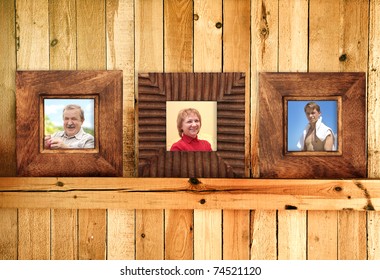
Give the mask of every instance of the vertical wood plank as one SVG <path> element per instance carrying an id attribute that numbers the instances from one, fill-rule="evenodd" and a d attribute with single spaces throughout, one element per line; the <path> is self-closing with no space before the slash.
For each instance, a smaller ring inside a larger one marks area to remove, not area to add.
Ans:
<path id="1" fill-rule="evenodd" d="M 370 1 L 370 14 L 369 19 L 370 23 L 369 30 L 369 54 L 368 77 L 368 91 L 367 95 L 368 103 L 368 178 L 380 178 L 380 155 L 379 151 L 380 143 L 380 124 L 379 120 L 380 112 L 380 92 L 377 87 L 380 83 L 380 74 L 378 70 L 380 67 L 380 27 L 378 23 L 378 20 L 380 16 L 380 1 L 378 0 Z"/>
<path id="2" fill-rule="evenodd" d="M 308 211 L 308 255 L 308 259 L 313 260 L 335 260 L 338 258 L 337 253 L 337 229 L 337 219 L 338 211 Z"/>
<path id="3" fill-rule="evenodd" d="M 242 210 L 223 210 L 223 260 L 248 260 L 250 257 L 250 212 Z"/>
<path id="4" fill-rule="evenodd" d="M 164 226 L 164 222 L 163 211 L 159 210 L 136 210 L 136 260 L 164 260 L 164 238 L 163 234 Z"/>
<path id="5" fill-rule="evenodd" d="M 368 260 L 379 260 L 380 258 L 380 251 L 379 247 L 380 241 L 380 213 L 378 212 L 372 211 L 367 213 L 368 227 Z"/>
<path id="6" fill-rule="evenodd" d="M 16 148 L 15 141 L 16 137 L 15 130 L 15 76 L 16 65 L 15 22 L 15 8 L 14 1 L 1 1 L 0 6 L 0 29 L 1 30 L 0 41 L 0 126 L 4 132 L 0 134 L 0 157 L 2 160 L 0 167 L 0 176 L 16 176 Z M 0 260 L 13 260 L 17 259 L 17 209 L 0 209 Z"/>
<path id="7" fill-rule="evenodd" d="M 287 0 L 283 1 L 279 1 L 279 71 L 283 72 L 296 71 L 300 71 L 304 72 L 307 71 L 308 53 L 308 0 Z"/>
<path id="8" fill-rule="evenodd" d="M 277 260 L 277 211 L 268 211 L 256 210 L 251 212 L 251 232 L 252 236 L 251 253 L 251 260 Z"/>
<path id="9" fill-rule="evenodd" d="M 0 126 L 3 132 L 0 135 L 0 156 L 2 160 L 0 167 L 0 176 L 16 176 L 16 151 L 15 139 L 16 135 L 15 120 L 15 73 L 16 67 L 15 20 L 15 10 L 14 1 L 1 1 L 0 6 L 0 25 L 1 33 L 0 46 L 0 105 Z"/>
<path id="10" fill-rule="evenodd" d="M 77 8 L 77 70 L 104 70 L 106 67 L 106 50 L 105 27 L 105 0 L 100 0 L 96 1 L 90 0 L 76 0 Z"/>
<path id="11" fill-rule="evenodd" d="M 251 97 L 250 101 L 251 105 L 251 159 L 252 177 L 259 177 L 258 161 L 259 159 L 258 150 L 259 128 L 258 118 L 259 114 L 258 79 L 258 73 L 262 71 L 277 71 L 278 67 L 278 23 L 279 17 L 278 0 L 253 0 L 251 3 L 251 58 L 250 62 L 251 80 Z M 276 236 L 277 228 L 277 216 L 276 211 L 255 210 L 251 215 L 251 222 L 252 226 L 251 235 L 251 259 L 277 259 L 277 240 Z"/>
<path id="12" fill-rule="evenodd" d="M 49 70 L 49 39 L 48 16 L 48 0 L 16 0 L 16 21 L 17 55 L 17 70 Z"/>
<path id="13" fill-rule="evenodd" d="M 193 210 L 165 210 L 165 260 L 189 260 L 193 259 L 193 237 L 194 239 L 193 230 Z"/>
<path id="14" fill-rule="evenodd" d="M 106 260 L 106 211 L 101 209 L 93 209 L 91 210 L 79 210 L 79 217 L 78 221 L 79 225 L 79 230 L 78 228 L 79 235 L 78 239 L 79 243 L 79 249 L 78 258 L 81 260 Z"/>
<path id="15" fill-rule="evenodd" d="M 193 0 L 187 0 L 185 1 L 165 1 L 164 6 L 164 51 L 165 55 L 164 62 L 164 68 L 166 72 L 192 72 L 193 66 Z M 193 259 L 193 210 L 165 210 L 165 260 L 186 260 Z"/>
<path id="16" fill-rule="evenodd" d="M 194 57 L 194 71 L 199 72 L 213 72 L 222 70 L 222 32 L 223 30 L 222 25 L 217 27 L 217 23 L 222 23 L 222 0 L 195 0 L 194 3 Z"/>
<path id="17" fill-rule="evenodd" d="M 123 70 L 123 170 L 123 176 L 128 177 L 134 176 L 134 168 L 135 164 L 134 157 L 134 144 L 135 140 L 134 131 L 134 81 L 135 83 L 134 70 L 135 65 L 134 58 L 134 0 L 106 0 L 106 7 L 107 52 L 107 69 L 119 69 Z M 108 217 L 107 221 L 107 259 L 135 259 L 135 211 L 131 210 L 126 210 L 110 209 L 107 213 Z"/>
<path id="18" fill-rule="evenodd" d="M 164 40 L 163 35 L 163 0 L 150 0 L 148 1 L 136 1 L 135 21 L 136 47 L 136 70 L 138 73 L 145 72 L 159 72 L 163 71 L 163 44 Z M 136 259 L 145 260 L 154 259 L 158 260 L 164 258 L 164 210 L 136 210 Z M 135 134 L 138 135 L 138 130 Z"/>
<path id="19" fill-rule="evenodd" d="M 309 20 L 310 24 L 309 45 L 309 71 L 338 71 L 339 69 L 339 13 L 339 1 L 318 1 L 312 0 L 310 3 L 310 11 Z M 321 212 L 317 211 L 308 211 L 308 259 L 337 259 L 338 243 L 337 225 L 338 221 L 338 211 Z"/>
<path id="20" fill-rule="evenodd" d="M 222 216 L 220 210 L 194 210 L 194 223 L 195 227 L 194 236 L 194 260 L 217 260 L 222 258 L 222 236 L 221 232 L 222 222 Z"/>
<path id="21" fill-rule="evenodd" d="M 296 72 L 301 71 L 307 71 L 307 67 L 308 45 L 307 41 L 308 35 L 308 1 L 289 0 L 285 1 L 279 1 L 279 63 L 278 68 L 280 72 L 292 71 Z M 278 216 L 278 259 L 306 259 L 306 246 L 307 242 L 306 235 L 306 225 L 307 211 L 279 211 Z"/>
<path id="22" fill-rule="evenodd" d="M 77 10 L 77 70 L 106 70 L 106 26 L 105 0 L 92 1 L 90 0 L 76 0 Z M 79 229 L 79 259 L 106 259 L 106 210 L 99 209 L 97 210 L 89 210 L 83 209 L 78 211 Z"/>
<path id="23" fill-rule="evenodd" d="M 19 209 L 19 215 L 18 222 L 19 226 L 18 241 L 18 259 L 23 260 L 50 260 L 50 210 L 46 209 Z"/>
<path id="24" fill-rule="evenodd" d="M 0 260 L 17 260 L 17 209 L 0 209 L 0 222 L 1 226 L 0 233 Z"/>
<path id="25" fill-rule="evenodd" d="M 338 259 L 343 260 L 363 260 L 367 259 L 366 228 L 366 215 L 361 212 L 357 211 L 339 211 L 338 216 Z"/>
<path id="26" fill-rule="evenodd" d="M 17 70 L 49 70 L 49 33 L 48 4 L 48 0 L 35 0 L 31 1 L 23 0 L 16 0 L 16 33 L 17 43 Z M 18 259 L 50 259 L 50 209 L 20 209 L 18 213 L 19 230 L 18 235 Z"/>
<path id="27" fill-rule="evenodd" d="M 165 72 L 187 72 L 192 71 L 193 65 L 193 1 L 188 0 L 176 1 L 170 1 L 166 0 L 164 3 L 164 20 L 165 26 L 164 43 L 165 51 L 164 64 Z"/>
<path id="28" fill-rule="evenodd" d="M 249 81 L 250 75 L 249 67 L 250 51 L 250 0 L 244 0 L 240 1 L 226 0 L 223 3 L 223 63 L 224 61 L 223 70 L 226 72 L 246 72 L 246 116 L 245 120 L 246 126 L 246 130 L 245 135 L 247 135 L 245 142 L 246 158 L 246 175 L 249 176 L 249 162 L 250 155 L 249 151 L 250 145 L 249 133 L 250 125 L 249 103 L 250 93 Z M 244 259 L 246 260 L 250 258 L 250 212 L 247 210 L 223 210 L 223 259 Z"/>
<path id="29" fill-rule="evenodd" d="M 76 37 L 77 30 L 76 29 L 76 4 L 75 0 L 51 0 L 49 3 L 49 12 L 50 58 L 50 69 L 55 70 L 75 70 L 77 65 L 76 54 L 77 54 L 76 49 L 77 44 Z"/>
<path id="30" fill-rule="evenodd" d="M 194 21 L 194 72 L 221 72 L 222 68 L 222 28 L 218 28 L 216 23 L 222 23 L 222 0 L 205 0 L 207 1 L 194 0 L 194 13 L 198 19 Z M 194 259 L 222 259 L 222 210 L 194 210 Z"/>
<path id="31" fill-rule="evenodd" d="M 77 210 L 71 209 L 53 209 L 51 215 L 51 259 L 56 260 L 78 260 L 78 219 Z"/>
<path id="32" fill-rule="evenodd" d="M 369 10 L 368 1 L 316 1 L 312 0 L 310 3 L 310 16 L 309 65 L 309 71 L 367 71 L 368 40 L 368 14 Z M 328 215 L 332 216 L 326 220 L 326 213 L 319 217 L 315 215 L 309 217 L 317 220 L 313 223 L 309 218 L 309 223 L 316 226 L 317 228 L 309 226 L 309 232 L 319 232 L 319 228 L 326 228 L 329 235 L 325 234 L 319 236 L 324 238 L 324 240 L 319 239 L 319 245 L 313 243 L 315 239 L 309 239 L 309 248 L 327 248 L 327 244 L 331 246 L 335 238 L 338 238 L 337 243 L 338 248 L 337 253 L 337 258 L 358 257 L 352 255 L 352 250 L 349 250 L 347 245 L 352 242 L 361 242 L 363 237 L 352 239 L 349 238 L 353 231 L 356 235 L 363 234 L 365 239 L 365 224 L 358 222 L 366 219 L 366 212 L 348 214 L 339 212 L 337 216 L 332 210 Z M 320 257 L 327 255 L 334 259 L 334 251 L 329 252 L 329 250 L 325 249 L 325 254 L 309 252 L 310 257 L 313 256 Z M 346 226 L 351 218 L 359 221 L 350 229 Z M 337 218 L 338 230 L 338 235 L 335 234 L 336 227 L 331 220 Z M 352 244 L 351 248 L 361 248 L 364 244 Z M 361 252 L 356 252 L 361 256 Z"/>
<path id="33" fill-rule="evenodd" d="M 368 74 L 368 91 L 367 95 L 368 105 L 368 155 L 368 178 L 380 178 L 380 155 L 377 148 L 380 146 L 380 122 L 378 121 L 380 117 L 380 93 L 377 86 L 380 84 L 380 75 L 378 69 L 380 69 L 380 27 L 378 23 L 378 19 L 380 16 L 380 1 L 376 0 L 374 1 L 370 1 L 369 28 L 369 63 L 367 72 Z M 376 259 L 380 259 L 380 222 L 379 224 L 380 218 L 378 212 L 368 212 L 367 216 L 368 222 L 368 259 L 374 260 Z"/>
<path id="34" fill-rule="evenodd" d="M 136 68 L 137 72 L 158 72 L 163 71 L 163 43 L 164 45 L 163 36 L 163 0 L 148 0 L 144 1 L 136 1 L 135 24 L 135 30 L 136 41 L 135 46 Z"/>
<path id="35" fill-rule="evenodd" d="M 76 60 L 76 9 L 75 0 L 53 0 L 49 2 L 49 19 L 50 53 L 50 70 L 75 70 L 77 65 Z M 78 214 L 77 210 L 71 209 L 53 209 L 51 212 L 51 258 L 57 260 L 74 260 L 78 259 Z"/>
<path id="36" fill-rule="evenodd" d="M 278 237 L 278 260 L 306 260 L 306 211 L 278 210 L 278 226 L 279 230 Z"/>
<path id="37" fill-rule="evenodd" d="M 107 234 L 107 259 L 110 260 L 131 260 L 135 259 L 135 210 L 113 209 L 109 209 L 107 215 L 108 213 L 107 225 L 108 229 Z"/>

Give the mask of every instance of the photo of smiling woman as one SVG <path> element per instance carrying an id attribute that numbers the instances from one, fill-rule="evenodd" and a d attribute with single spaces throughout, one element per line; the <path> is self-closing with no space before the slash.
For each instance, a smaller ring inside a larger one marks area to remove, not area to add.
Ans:
<path id="1" fill-rule="evenodd" d="M 180 140 L 172 145 L 170 151 L 212 151 L 211 144 L 207 141 L 198 139 L 198 134 L 200 131 L 202 124 L 201 116 L 198 110 L 191 108 L 187 108 L 179 111 L 177 118 L 177 127 Z"/>

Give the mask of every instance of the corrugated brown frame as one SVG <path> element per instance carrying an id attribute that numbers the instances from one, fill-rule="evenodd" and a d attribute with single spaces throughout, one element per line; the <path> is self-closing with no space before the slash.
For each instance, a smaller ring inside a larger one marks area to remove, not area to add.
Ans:
<path id="1" fill-rule="evenodd" d="M 111 71 L 17 71 L 16 76 L 16 114 L 17 172 L 18 176 L 39 176 L 43 177 L 54 176 L 122 176 L 123 167 L 122 162 L 122 70 L 113 70 Z M 44 97 L 67 98 L 87 98 L 96 96 L 95 116 L 97 114 L 95 133 L 96 146 L 94 151 L 86 149 L 71 149 L 67 151 L 59 150 L 48 152 L 41 150 L 43 138 L 42 128 L 43 116 L 42 110 Z"/>
<path id="2" fill-rule="evenodd" d="M 245 177 L 246 172 L 245 161 L 245 73 L 139 73 L 138 78 L 138 133 L 139 153 L 138 176 L 143 177 L 218 177 L 222 178 Z M 217 152 L 166 152 L 166 101 L 217 101 Z"/>
<path id="3" fill-rule="evenodd" d="M 346 73 L 259 73 L 259 152 L 260 156 L 259 165 L 261 178 L 308 178 L 312 179 L 343 178 L 366 178 L 367 153 L 366 146 L 366 76 L 364 72 Z M 328 152 L 324 155 L 311 153 L 310 155 L 296 156 L 285 152 L 286 117 L 284 113 L 284 99 L 296 97 L 311 100 L 316 100 L 336 98 L 342 100 L 340 114 L 341 123 L 339 131 L 341 139 L 341 153 Z"/>

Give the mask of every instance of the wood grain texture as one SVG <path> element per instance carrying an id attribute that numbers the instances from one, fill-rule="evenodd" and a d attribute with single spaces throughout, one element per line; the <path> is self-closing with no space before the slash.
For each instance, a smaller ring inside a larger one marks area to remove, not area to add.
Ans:
<path id="1" fill-rule="evenodd" d="M 139 177 L 245 177 L 245 111 L 244 107 L 245 91 L 245 77 L 243 73 L 148 73 L 139 75 Z M 217 101 L 217 152 L 166 152 L 166 101 L 198 101 Z"/>
<path id="2" fill-rule="evenodd" d="M 191 72 L 193 69 L 193 0 L 185 1 L 164 1 L 164 42 L 165 50 L 164 67 L 165 71 L 182 72 L 182 71 Z M 164 213 L 165 217 L 165 260 L 186 260 L 193 259 L 194 251 L 193 245 L 194 237 L 193 233 L 194 223 L 193 210 L 188 210 L 182 209 L 176 210 L 166 209 Z"/>
<path id="3" fill-rule="evenodd" d="M 380 159 L 378 151 L 380 136 L 380 124 L 378 120 L 380 115 L 379 93 L 378 86 L 380 82 L 380 77 L 378 72 L 380 51 L 379 47 L 380 41 L 380 30 L 376 20 L 380 15 L 380 1 L 370 1 L 369 24 L 369 40 L 368 75 L 368 88 L 367 101 L 368 111 L 367 115 L 368 121 L 367 135 L 368 151 L 368 178 L 380 178 Z M 379 216 L 375 213 L 367 213 L 368 245 L 368 260 L 380 259 L 380 239 L 378 235 L 379 233 Z"/>
<path id="4" fill-rule="evenodd" d="M 170 1 L 166 0 L 164 3 L 164 43 L 165 49 L 164 64 L 165 72 L 171 72 L 175 71 L 180 72 L 193 71 L 193 36 L 197 33 L 193 33 L 193 0 Z"/>
<path id="5" fill-rule="evenodd" d="M 78 211 L 78 240 L 79 244 L 78 255 L 79 260 L 106 260 L 106 210 L 100 209 L 93 209 L 89 210 L 85 209 Z"/>
<path id="6" fill-rule="evenodd" d="M 17 70 L 49 70 L 49 44 L 48 11 L 48 0 L 37 0 L 33 1 L 23 0 L 15 1 L 16 5 L 16 19 L 17 65 Z"/>
<path id="7" fill-rule="evenodd" d="M 136 212 L 136 260 L 164 260 L 164 215 L 163 211 L 159 210 L 140 210 Z"/>
<path id="8" fill-rule="evenodd" d="M 16 56 L 17 66 L 17 70 L 25 70 L 30 69 L 41 70 L 45 70 L 49 69 L 49 31 L 48 8 L 48 1 L 44 0 L 28 1 L 21 0 L 15 2 L 16 10 L 16 23 L 17 51 Z M 18 210 L 18 259 L 35 260 L 47 260 L 51 258 L 50 247 L 51 249 L 51 242 L 50 231 L 51 227 L 50 220 L 50 209 L 37 209 L 33 208 L 27 209 L 22 209 Z M 35 110 L 38 112 L 37 105 Z M 20 147 L 17 147 L 17 152 Z"/>
<path id="9" fill-rule="evenodd" d="M 1 159 L 0 170 L 0 176 L 16 176 L 16 157 L 15 128 L 16 124 L 14 119 L 15 113 L 15 73 L 16 67 L 15 14 L 15 6 L 13 1 L 1 1 L 0 6 L 0 29 L 2 29 L 0 43 L 0 84 L 0 126 L 4 132 L 0 134 L 0 155 Z M 18 214 L 17 209 L 0 209 L 0 260 L 14 260 L 18 258 L 18 238 L 17 234 L 18 218 Z"/>
<path id="10" fill-rule="evenodd" d="M 134 44 L 135 40 L 134 35 L 134 1 L 128 0 L 121 1 L 113 0 L 106 0 L 106 7 L 107 52 L 107 69 L 116 69 L 123 70 L 123 133 L 122 137 L 123 141 L 123 176 L 127 177 L 131 177 L 135 175 L 135 134 L 134 125 L 135 77 L 135 61 Z M 135 210 L 111 209 L 107 213 L 107 259 L 135 259 Z"/>
<path id="11" fill-rule="evenodd" d="M 107 260 L 131 260 L 135 259 L 135 210 L 115 209 L 108 209 L 107 212 Z"/>
<path id="12" fill-rule="evenodd" d="M 286 71 L 293 72 L 303 72 L 307 71 L 308 52 L 308 0 L 297 1 L 291 0 L 289 1 L 279 1 L 279 39 L 278 62 L 278 69 L 282 72 Z M 306 235 L 307 213 L 296 211 L 279 211 L 278 216 L 278 258 L 281 259 L 287 258 L 292 259 L 306 259 L 307 249 L 306 245 L 307 243 Z"/>
<path id="13" fill-rule="evenodd" d="M 339 211 L 338 216 L 338 259 L 343 260 L 362 260 L 367 259 L 367 248 L 366 241 L 367 233 L 366 226 L 367 222 L 366 217 L 366 213 L 363 213 L 355 211 L 345 210 L 347 211 Z"/>
<path id="14" fill-rule="evenodd" d="M 364 72 L 352 72 L 348 73 L 260 73 L 260 173 L 262 178 L 366 178 L 366 148 L 365 139 L 366 131 L 365 104 L 366 81 Z M 283 97 L 294 98 L 326 98 L 331 97 L 338 98 L 339 95 L 343 100 L 341 111 L 342 119 L 342 155 L 325 155 L 295 156 L 284 151 L 284 126 L 286 129 L 283 101 Z M 279 122 L 276 115 L 284 116 Z"/>
<path id="15" fill-rule="evenodd" d="M 247 210 L 224 210 L 223 213 L 223 260 L 246 260 L 250 258 L 250 212 Z"/>
<path id="16" fill-rule="evenodd" d="M 275 210 L 267 211 L 269 210 L 255 210 L 251 212 L 251 245 L 250 260 L 276 260 L 278 255 L 277 246 L 277 211 Z"/>
<path id="17" fill-rule="evenodd" d="M 0 27 L 2 31 L 2 35 L 0 41 L 0 107 L 0 125 L 3 131 L 0 135 L 0 155 L 2 159 L 0 166 L 0 176 L 16 176 L 16 166 L 15 155 L 16 145 L 14 140 L 16 136 L 15 131 L 15 96 L 14 94 L 15 88 L 16 52 L 15 31 L 15 7 L 13 1 L 1 1 L 0 6 Z"/>
<path id="18" fill-rule="evenodd" d="M 369 19 L 370 23 L 369 30 L 369 43 L 368 88 L 367 98 L 368 102 L 368 115 L 367 113 L 368 121 L 368 126 L 367 130 L 368 140 L 368 178 L 380 178 L 380 155 L 379 150 L 380 142 L 380 122 L 378 121 L 380 114 L 380 99 L 378 87 L 380 83 L 380 75 L 377 70 L 380 66 L 380 60 L 378 59 L 380 56 L 380 28 L 377 22 L 380 15 L 380 1 L 370 1 L 370 10 Z"/>
<path id="19" fill-rule="evenodd" d="M 106 41 L 105 36 L 106 32 L 105 17 L 106 16 L 105 9 L 105 0 L 94 1 L 90 0 L 76 0 L 77 12 L 77 70 L 101 70 L 105 69 L 106 61 Z"/>
<path id="20" fill-rule="evenodd" d="M 340 210 L 344 209 L 365 210 L 378 210 L 380 206 L 380 193 L 378 189 L 379 180 L 335 180 L 245 179 L 199 179 L 199 183 L 193 184 L 187 179 L 147 178 L 16 178 L 3 178 L 0 182 L 0 208 L 45 208 L 90 209 L 94 208 L 101 209 L 111 208 L 116 209 L 239 209 L 259 209 L 263 210 L 288 209 L 311 210 Z"/>
<path id="21" fill-rule="evenodd" d="M 92 1 L 88 0 L 76 0 L 77 14 L 77 69 L 100 70 L 105 70 L 107 65 L 106 62 L 107 57 L 106 52 L 106 27 L 105 23 L 106 19 L 105 4 L 105 0 Z M 79 243 L 79 259 L 106 259 L 106 234 L 107 224 L 106 217 L 107 215 L 106 210 L 93 210 L 88 208 L 79 210 L 79 235 L 78 239 Z M 121 124 L 121 117 L 119 118 L 111 118 L 106 123 L 107 129 L 101 129 L 99 133 L 107 133 L 108 129 L 114 126 L 113 122 L 116 121 L 117 126 Z M 120 165 L 122 168 L 122 159 L 120 159 Z M 100 114 L 105 114 L 105 112 L 100 111 Z M 122 141 L 120 141 L 118 145 L 122 145 Z M 121 151 L 118 156 L 122 156 Z M 106 107 L 113 107 L 112 105 Z M 106 98 L 103 102 L 106 102 Z"/>
<path id="22" fill-rule="evenodd" d="M 245 88 L 246 86 L 245 101 L 245 111 L 250 112 L 250 78 L 249 64 L 251 43 L 250 40 L 250 16 L 251 12 L 250 1 L 237 1 L 229 0 L 223 2 L 223 71 L 237 71 L 246 73 Z M 250 259 L 250 210 L 245 210 L 241 211 L 237 210 L 223 210 L 223 259 Z M 245 115 L 245 167 L 245 175 L 249 177 L 250 167 L 250 141 L 249 137 L 250 133 L 250 113 Z"/>
<path id="23" fill-rule="evenodd" d="M 77 41 L 76 35 L 77 31 L 76 28 L 77 24 L 76 13 L 76 4 L 75 0 L 54 0 L 49 2 L 49 20 L 50 62 L 50 69 L 59 70 L 76 70 L 76 51 Z"/>
<path id="24" fill-rule="evenodd" d="M 122 142 L 115 141 L 122 138 L 122 73 L 118 70 L 113 71 L 19 71 L 16 75 L 16 105 L 17 119 L 16 125 L 18 150 L 17 151 L 17 175 L 22 176 L 122 176 Z M 87 98 L 93 97 L 99 104 L 95 110 L 98 115 L 98 122 L 95 134 L 95 151 L 85 150 L 78 152 L 69 149 L 57 151 L 44 150 L 42 140 L 44 136 L 40 129 L 41 119 L 38 108 L 42 107 L 41 99 L 51 97 L 60 98 L 68 98 L 68 96 Z"/>
<path id="25" fill-rule="evenodd" d="M 306 260 L 306 249 L 307 245 L 306 232 L 306 211 L 298 211 L 294 212 L 290 210 L 282 210 L 278 212 L 278 260 Z"/>
<path id="26" fill-rule="evenodd" d="M 367 212 L 367 233 L 368 237 L 367 242 L 367 249 L 368 259 L 371 260 L 379 260 L 380 258 L 380 250 L 379 246 L 380 242 L 380 219 L 379 214 L 380 213 L 371 211 L 372 212 Z"/>
<path id="27" fill-rule="evenodd" d="M 0 260 L 16 260 L 18 257 L 17 252 L 18 238 L 17 234 L 18 226 L 18 214 L 17 209 L 0 209 L 0 222 L 1 226 L 0 235 Z"/>
<path id="28" fill-rule="evenodd" d="M 220 210 L 215 209 L 213 210 L 198 210 L 194 211 L 194 257 L 195 260 L 218 260 L 222 259 L 222 233 L 221 229 L 222 225 L 222 216 Z"/>
<path id="29" fill-rule="evenodd" d="M 78 211 L 73 209 L 51 209 L 51 260 L 78 260 Z"/>
<path id="30" fill-rule="evenodd" d="M 164 45 L 164 37 L 163 33 L 164 31 L 163 25 L 164 19 L 163 6 L 164 0 L 150 0 L 148 1 L 135 1 L 135 43 L 136 72 L 158 72 L 163 71 L 164 51 L 163 53 Z"/>
<path id="31" fill-rule="evenodd" d="M 18 209 L 18 259 L 23 260 L 49 260 L 51 256 L 50 255 L 50 209 Z"/>
<path id="32" fill-rule="evenodd" d="M 193 260 L 193 244 L 194 236 L 193 232 L 194 228 L 193 215 L 193 210 L 165 210 L 165 260 Z"/>
<path id="33" fill-rule="evenodd" d="M 337 221 L 338 211 L 308 211 L 307 220 L 308 233 L 307 240 L 308 240 L 307 244 L 308 246 L 307 251 L 308 253 L 307 258 L 310 260 L 334 260 L 338 259 L 337 252 L 338 235 L 337 232 L 338 228 L 337 225 Z"/>

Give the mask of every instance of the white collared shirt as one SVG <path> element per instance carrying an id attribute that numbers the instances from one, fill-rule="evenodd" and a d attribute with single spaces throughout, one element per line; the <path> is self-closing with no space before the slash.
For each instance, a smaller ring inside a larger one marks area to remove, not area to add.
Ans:
<path id="1" fill-rule="evenodd" d="M 55 133 L 50 137 L 53 138 L 59 138 L 63 140 L 64 144 L 71 148 L 75 149 L 76 148 L 94 148 L 94 138 L 91 134 L 87 133 L 81 128 L 77 134 L 73 136 L 67 136 L 67 135 L 64 131 L 60 131 Z"/>

